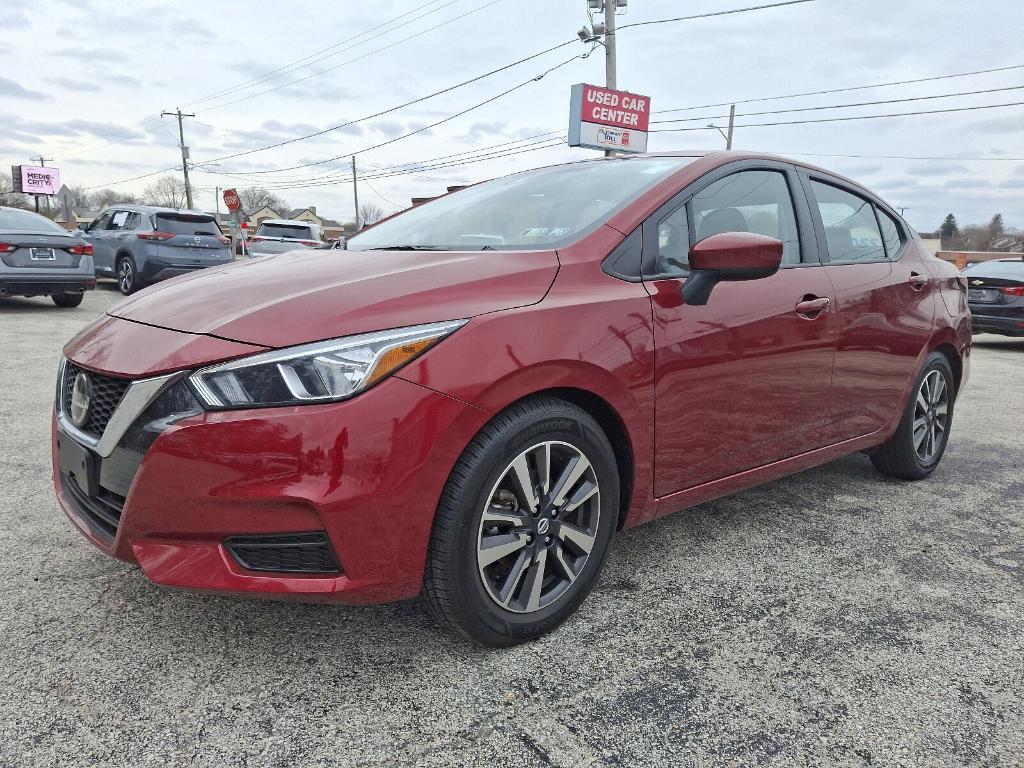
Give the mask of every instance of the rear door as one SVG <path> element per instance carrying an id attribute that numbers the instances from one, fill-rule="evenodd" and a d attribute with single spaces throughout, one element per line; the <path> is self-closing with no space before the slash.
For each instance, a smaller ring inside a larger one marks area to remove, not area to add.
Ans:
<path id="1" fill-rule="evenodd" d="M 914 246 L 904 223 L 869 193 L 830 176 L 801 172 L 801 176 L 811 207 L 825 270 L 835 290 L 837 330 L 835 366 L 829 405 L 829 424 L 826 435 L 830 443 L 870 434 L 892 423 L 900 407 L 905 392 L 916 373 L 933 329 L 936 294 L 932 276 Z"/>
<path id="2" fill-rule="evenodd" d="M 834 317 L 827 306 L 812 312 L 804 302 L 832 299 L 831 284 L 817 260 L 814 234 L 794 167 L 779 162 L 732 163 L 691 185 L 644 224 L 644 258 L 652 272 L 644 281 L 652 297 L 656 346 L 655 493 L 663 496 L 821 447 L 826 419 L 834 346 Z M 705 306 L 684 306 L 679 289 L 689 273 L 687 259 L 691 244 L 724 231 L 756 232 L 781 239 L 785 245 L 782 269 L 769 279 L 717 284 Z"/>
<path id="3" fill-rule="evenodd" d="M 209 215 L 172 212 L 159 212 L 152 215 L 153 225 L 159 238 L 152 241 L 156 244 L 154 256 L 165 263 L 192 266 L 208 266 L 214 263 L 222 263 L 229 255 L 229 247 L 214 218 Z"/>

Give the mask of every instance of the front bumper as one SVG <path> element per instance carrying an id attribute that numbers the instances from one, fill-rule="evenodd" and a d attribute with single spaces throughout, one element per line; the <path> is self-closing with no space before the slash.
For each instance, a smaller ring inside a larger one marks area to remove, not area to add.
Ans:
<path id="1" fill-rule="evenodd" d="M 1011 314 L 996 316 L 986 315 L 983 307 L 972 307 L 972 332 L 977 333 L 990 333 L 1013 336 L 1024 336 L 1024 311 Z"/>
<path id="2" fill-rule="evenodd" d="M 62 508 L 75 525 L 103 552 L 139 565 L 150 580 L 167 586 L 359 604 L 390 601 L 414 596 L 419 590 L 435 508 L 449 473 L 462 449 L 487 419 L 486 412 L 410 382 L 392 377 L 350 401 L 328 405 L 202 413 L 175 423 L 159 435 L 142 458 L 126 492 L 112 538 L 97 529 L 63 485 L 57 441 L 69 439 L 53 422 L 54 482 Z M 231 537 L 324 531 L 340 565 L 340 574 L 269 573 L 246 570 L 230 553 L 224 542 Z"/>

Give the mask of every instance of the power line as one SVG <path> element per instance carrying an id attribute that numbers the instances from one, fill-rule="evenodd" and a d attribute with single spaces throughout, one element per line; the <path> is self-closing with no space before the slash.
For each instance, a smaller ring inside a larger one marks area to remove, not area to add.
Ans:
<path id="1" fill-rule="evenodd" d="M 871 119 L 876 119 L 957 112 L 976 111 L 1024 105 L 1024 101 L 1000 104 L 930 110 L 885 114 L 823 118 L 789 121 L 737 125 L 736 128 L 766 127 L 818 123 L 838 122 Z M 704 127 L 688 127 L 686 128 L 674 128 L 652 129 L 652 132 L 686 132 L 706 130 L 712 130 L 712 128 Z"/>
<path id="2" fill-rule="evenodd" d="M 786 1 L 735 9 L 731 9 L 686 16 L 655 20 L 635 22 L 617 27 L 617 31 L 635 27 L 644 26 L 722 16 L 737 13 L 755 11 L 811 2 L 816 0 L 784 0 Z"/>
<path id="3" fill-rule="evenodd" d="M 992 93 L 1024 89 L 1024 84 L 1006 87 L 946 94 L 911 97 L 897 99 L 870 101 L 836 105 L 823 105 L 808 107 L 744 113 L 735 115 L 739 117 L 743 117 L 827 110 L 910 102 L 987 94 Z M 715 115 L 687 118 L 680 118 L 651 121 L 651 124 L 659 124 L 683 122 L 691 122 L 726 118 L 729 115 Z"/>
<path id="4" fill-rule="evenodd" d="M 503 1 L 501 0 L 491 0 L 486 3 L 458 16 L 382 47 L 309 75 L 236 99 L 207 107 L 203 111 L 207 112 L 225 107 L 282 89 L 328 73 L 348 64 L 365 59 L 377 53 L 388 50 L 435 30 L 448 25 Z"/>
<path id="5" fill-rule="evenodd" d="M 424 6 L 415 8 L 377 25 L 306 56 L 283 65 L 236 85 L 184 102 L 184 106 L 195 105 L 243 89 L 249 88 L 285 75 L 295 70 L 340 54 L 342 51 L 317 58 L 342 46 L 357 40 L 437 3 L 442 0 L 430 0 Z M 383 32 L 356 43 L 350 47 L 355 47 L 391 33 L 424 17 L 440 11 L 463 0 L 449 0 L 445 4 L 427 11 L 412 19 L 392 27 Z"/>
<path id="6" fill-rule="evenodd" d="M 1023 64 L 974 71 L 906 80 L 871 84 L 816 91 L 753 98 L 742 100 L 733 100 L 725 102 L 659 110 L 655 110 L 653 114 L 661 114 L 707 108 L 720 107 L 759 102 L 820 95 L 825 95 L 858 90 L 913 84 L 985 74 L 1024 69 Z"/>

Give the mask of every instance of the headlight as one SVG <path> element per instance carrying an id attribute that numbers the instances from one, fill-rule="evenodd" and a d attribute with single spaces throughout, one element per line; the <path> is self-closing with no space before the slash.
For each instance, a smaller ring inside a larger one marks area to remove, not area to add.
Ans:
<path id="1" fill-rule="evenodd" d="M 189 381 L 207 407 L 216 409 L 277 405 L 290 405 L 336 401 L 350 397 L 390 374 L 463 325 L 467 320 L 457 320 L 364 334 L 264 353 L 199 370 L 189 377 Z"/>

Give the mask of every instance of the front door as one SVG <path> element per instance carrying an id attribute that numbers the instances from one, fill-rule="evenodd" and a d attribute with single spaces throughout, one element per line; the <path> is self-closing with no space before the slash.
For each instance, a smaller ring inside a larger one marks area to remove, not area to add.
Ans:
<path id="1" fill-rule="evenodd" d="M 780 163 L 713 175 L 705 186 L 662 209 L 644 227 L 644 250 L 655 249 L 654 274 L 644 280 L 652 297 L 656 344 L 655 493 L 659 497 L 818 448 L 822 443 L 833 364 L 835 321 L 830 306 L 834 299 L 828 277 L 820 266 L 803 194 L 792 167 Z M 688 270 L 687 255 L 692 243 L 724 231 L 757 232 L 784 241 L 783 266 L 775 276 L 761 280 L 717 284 L 705 306 L 685 306 L 679 292 Z"/>

